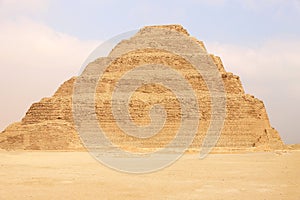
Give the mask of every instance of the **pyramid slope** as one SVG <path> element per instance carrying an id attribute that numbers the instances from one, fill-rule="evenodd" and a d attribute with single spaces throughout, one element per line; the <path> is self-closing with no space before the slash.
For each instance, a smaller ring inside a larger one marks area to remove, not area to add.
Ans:
<path id="1" fill-rule="evenodd" d="M 97 96 L 96 109 L 97 115 L 103 124 L 103 129 L 107 131 L 110 138 L 119 145 L 124 148 L 161 148 L 174 137 L 173 132 L 178 126 L 178 117 L 176 114 L 176 99 L 172 99 L 170 92 L 157 86 L 141 88 L 133 97 L 131 109 L 132 118 L 138 124 L 145 124 L 149 123 L 149 119 L 146 113 L 148 108 L 143 102 L 143 98 L 151 99 L 151 103 L 163 102 L 166 107 L 170 109 L 170 116 L 171 120 L 158 138 L 154 137 L 147 141 L 136 139 L 122 135 L 114 122 L 106 102 L 109 100 L 102 97 L 112 91 L 111 83 L 115 80 L 113 79 L 118 76 L 132 65 L 133 60 L 140 64 L 144 64 L 148 62 L 162 62 L 170 66 L 175 66 L 179 63 L 182 68 L 186 69 L 187 79 L 195 85 L 195 90 L 199 93 L 198 100 L 201 105 L 201 125 L 195 138 L 190 148 L 191 150 L 200 148 L 202 142 L 210 122 L 210 99 L 205 85 L 201 76 L 190 76 L 192 73 L 185 62 L 174 55 L 165 52 L 146 50 L 143 50 L 127 54 L 112 64 L 106 72 L 106 78 L 97 86 Z M 62 84 L 53 96 L 48 98 L 44 98 L 39 102 L 32 104 L 21 122 L 14 123 L 7 127 L 0 135 L 0 148 L 8 150 L 84 150 L 75 128 L 72 113 L 72 101 L 73 87 L 77 77 L 74 77 Z M 285 147 L 277 131 L 271 127 L 265 107 L 262 101 L 251 95 L 245 93 L 239 77 L 225 70 L 220 58 L 214 55 L 210 55 L 222 76 L 225 88 L 227 101 L 226 105 L 227 113 L 221 135 L 215 148 L 215 151 L 246 151 L 251 150 L 266 151 L 285 148 Z M 181 25 L 168 25 L 164 26 L 152 26 L 143 28 L 133 39 L 119 43 L 110 54 L 112 56 L 120 51 L 120 46 L 125 45 L 137 44 L 142 38 L 143 33 L 148 33 L 155 29 L 166 29 L 175 30 L 184 34 L 190 37 L 187 31 Z M 193 40 L 197 41 L 200 51 L 207 52 L 203 42 L 191 37 Z M 89 64 L 97 66 L 102 63 L 102 57 Z M 174 40 L 174 46 L 178 45 Z M 147 96 L 150 93 L 153 97 Z M 169 98 L 160 98 L 164 96 Z M 164 41 L 163 35 L 161 40 Z"/>

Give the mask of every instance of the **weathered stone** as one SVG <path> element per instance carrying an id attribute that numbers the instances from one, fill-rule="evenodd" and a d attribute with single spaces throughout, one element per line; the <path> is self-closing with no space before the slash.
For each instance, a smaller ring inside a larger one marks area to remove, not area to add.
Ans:
<path id="1" fill-rule="evenodd" d="M 136 90 L 129 103 L 129 110 L 132 120 L 138 125 L 146 125 L 150 123 L 148 113 L 152 105 L 159 103 L 165 107 L 167 112 L 167 120 L 162 130 L 156 135 L 147 139 L 142 139 L 124 134 L 117 125 L 111 110 L 111 95 L 118 80 L 125 72 L 139 65 L 150 63 L 164 64 L 178 70 L 191 85 L 197 96 L 200 113 L 201 124 L 189 150 L 200 148 L 209 125 L 211 116 L 211 101 L 208 89 L 202 77 L 194 70 L 192 66 L 179 56 L 169 52 L 150 49 L 142 49 L 137 51 L 130 52 L 110 63 L 96 89 L 96 113 L 101 127 L 105 132 L 112 142 L 125 149 L 132 150 L 150 150 L 164 147 L 174 136 L 180 124 L 180 109 L 179 102 L 171 91 L 156 84 L 146 85 Z M 74 82 L 76 78 L 74 77 L 62 84 L 55 94 L 49 98 L 44 98 L 39 102 L 32 105 L 21 122 L 14 123 L 7 127 L 0 135 L 0 148 L 10 150 L 82 150 L 83 146 L 75 129 L 72 112 L 72 98 Z M 241 151 L 256 150 L 265 151 L 286 148 L 277 131 L 271 127 L 263 102 L 255 97 L 245 93 L 239 77 L 225 71 L 224 67 L 220 58 L 214 55 L 210 55 L 218 69 L 224 83 L 227 98 L 225 123 L 219 140 L 214 151 Z M 141 42 L 148 42 L 142 35 L 149 34 L 154 29 L 166 29 L 175 30 L 188 36 L 188 32 L 180 25 L 169 25 L 165 26 L 152 26 L 143 28 L 133 39 L 120 42 L 109 55 L 113 56 L 122 53 L 121 45 L 127 45 L 130 50 L 130 45 L 137 45 Z M 95 66 L 95 71 L 101 62 L 105 62 L 105 58 L 99 58 L 88 65 Z M 207 51 L 202 41 L 197 41 L 199 48 L 199 53 Z M 181 44 L 183 50 L 190 47 L 173 41 L 174 48 Z M 87 85 L 98 80 L 85 80 Z M 163 36 L 159 42 L 165 42 Z M 189 37 L 195 42 L 195 38 Z"/>

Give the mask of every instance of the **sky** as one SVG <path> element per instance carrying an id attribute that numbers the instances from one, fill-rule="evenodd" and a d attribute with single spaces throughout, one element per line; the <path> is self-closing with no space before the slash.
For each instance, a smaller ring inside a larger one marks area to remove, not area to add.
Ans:
<path id="1" fill-rule="evenodd" d="M 167 0 L 163 1 L 155 0 L 147 1 L 130 0 L 126 1 L 106 0 L 23 0 L 0 0 L 0 90 L 1 94 L 0 105 L 0 131 L 13 122 L 21 120 L 32 103 L 37 102 L 42 98 L 51 96 L 62 83 L 71 77 L 78 75 L 82 64 L 91 52 L 104 41 L 118 34 L 137 29 L 147 25 L 166 24 L 182 24 L 189 32 L 193 36 L 205 42 L 208 52 L 221 57 L 226 70 L 240 76 L 246 92 L 264 101 L 272 126 L 278 130 L 285 143 L 300 143 L 300 108 L 298 104 L 300 100 L 300 27 L 300 0 Z"/>

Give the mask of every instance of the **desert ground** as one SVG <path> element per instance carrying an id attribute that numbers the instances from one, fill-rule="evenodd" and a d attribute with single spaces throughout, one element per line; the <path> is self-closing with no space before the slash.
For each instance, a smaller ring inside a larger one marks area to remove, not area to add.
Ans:
<path id="1" fill-rule="evenodd" d="M 96 161 L 86 152 L 47 152 L 43 151 L 29 152 L 8 152 L 2 151 L 0 155 L 0 199 L 125 199 L 248 199 L 300 199 L 300 151 L 232 154 L 210 154 L 204 159 L 200 160 L 197 154 L 186 154 L 171 166 L 157 172 L 146 174 L 130 174 L 118 172 L 104 166 Z"/>

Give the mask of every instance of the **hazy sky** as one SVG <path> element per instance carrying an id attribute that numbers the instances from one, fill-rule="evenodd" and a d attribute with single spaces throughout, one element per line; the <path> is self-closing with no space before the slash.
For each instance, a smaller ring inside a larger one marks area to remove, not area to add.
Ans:
<path id="1" fill-rule="evenodd" d="M 128 1 L 95 0 L 91 1 L 77 0 L 0 0 L 0 89 L 1 93 L 0 106 L 0 126 L 1 130 L 14 121 L 19 121 L 25 114 L 31 104 L 38 101 L 43 97 L 51 96 L 61 83 L 69 78 L 78 74 L 81 65 L 90 52 L 103 41 L 115 35 L 128 31 L 140 28 L 146 25 L 179 23 L 183 25 L 192 35 L 204 41 L 209 52 L 222 57 L 226 70 L 240 76 L 244 87 L 247 92 L 264 101 L 272 126 L 276 128 L 285 142 L 290 143 L 300 143 L 300 105 L 300 50 L 300 0 L 170 0 Z"/>

